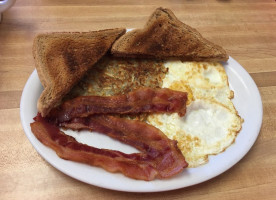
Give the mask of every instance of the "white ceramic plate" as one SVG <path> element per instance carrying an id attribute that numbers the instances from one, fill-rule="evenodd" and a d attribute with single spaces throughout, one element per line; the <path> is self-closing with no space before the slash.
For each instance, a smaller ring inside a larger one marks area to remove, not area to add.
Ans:
<path id="1" fill-rule="evenodd" d="M 236 142 L 232 145 L 224 152 L 215 156 L 210 156 L 209 162 L 201 167 L 188 169 L 184 170 L 184 172 L 167 180 L 142 181 L 130 179 L 118 173 L 110 173 L 100 168 L 61 159 L 57 156 L 55 152 L 38 141 L 31 131 L 30 124 L 37 113 L 36 103 L 43 89 L 36 71 L 32 73 L 27 82 L 23 91 L 20 107 L 21 121 L 26 134 L 31 143 L 41 156 L 57 169 L 70 176 L 81 181 L 97 186 L 114 190 L 133 192 L 152 192 L 172 190 L 189 186 L 203 182 L 212 178 L 224 172 L 230 168 L 243 158 L 252 146 L 257 138 L 261 127 L 263 114 L 261 97 L 257 88 L 253 80 L 240 64 L 231 57 L 224 65 L 227 75 L 228 73 L 230 87 L 234 92 L 235 96 L 233 102 L 241 117 L 245 120 L 241 131 L 237 137 Z M 85 131 L 78 133 L 71 131 L 66 131 L 66 133 L 75 137 L 80 142 L 98 147 L 121 150 L 127 153 L 135 152 L 135 149 L 107 137 L 107 136 L 96 133 L 92 133 Z"/>

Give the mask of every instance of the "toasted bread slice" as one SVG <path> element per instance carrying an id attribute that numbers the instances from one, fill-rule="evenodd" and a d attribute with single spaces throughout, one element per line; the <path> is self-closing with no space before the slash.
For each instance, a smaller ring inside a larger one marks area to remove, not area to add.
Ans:
<path id="1" fill-rule="evenodd" d="M 37 107 L 42 116 L 46 116 L 52 108 L 58 105 L 62 99 L 93 65 L 103 56 L 107 53 L 116 39 L 125 33 L 125 29 L 108 29 L 110 30 L 105 30 L 90 32 L 85 32 L 81 33 L 77 32 L 69 33 L 49 33 L 37 35 L 34 40 L 33 53 L 35 61 L 35 65 L 40 79 L 44 89 L 37 103 Z"/>
<path id="2" fill-rule="evenodd" d="M 118 39 L 113 45 L 111 51 L 114 56 L 123 57 L 153 58 L 158 59 L 178 58 L 184 61 L 224 61 L 228 60 L 228 56 L 223 48 L 217 45 L 216 45 L 202 37 L 200 33 L 195 29 L 185 24 L 178 20 L 171 10 L 162 8 L 157 8 L 151 16 L 143 29 L 136 29 L 127 33 Z"/>

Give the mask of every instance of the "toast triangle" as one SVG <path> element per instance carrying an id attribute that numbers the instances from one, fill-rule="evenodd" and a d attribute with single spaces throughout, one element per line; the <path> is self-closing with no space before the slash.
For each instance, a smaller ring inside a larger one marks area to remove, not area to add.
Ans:
<path id="1" fill-rule="evenodd" d="M 35 66 L 44 89 L 37 103 L 38 112 L 40 112 L 42 116 L 46 116 L 52 108 L 58 105 L 62 99 L 83 76 L 98 60 L 104 56 L 111 47 L 115 40 L 125 33 L 125 29 L 112 29 L 89 32 L 55 33 L 50 33 L 40 34 L 35 37 L 33 47 L 33 54 L 35 62 Z"/>
<path id="2" fill-rule="evenodd" d="M 143 29 L 136 29 L 128 32 L 117 40 L 113 45 L 111 51 L 114 56 L 123 57 L 149 58 L 160 59 L 164 59 L 175 58 L 180 59 L 183 61 L 224 61 L 228 60 L 228 56 L 223 48 L 207 40 L 195 29 L 185 24 L 178 20 L 171 10 L 162 8 L 157 8 L 151 16 Z"/>

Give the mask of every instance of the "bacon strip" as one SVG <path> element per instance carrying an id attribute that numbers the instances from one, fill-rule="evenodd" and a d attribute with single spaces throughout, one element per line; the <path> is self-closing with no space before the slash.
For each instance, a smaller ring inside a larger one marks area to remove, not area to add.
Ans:
<path id="1" fill-rule="evenodd" d="M 106 115 L 95 115 L 88 118 L 76 118 L 71 122 L 67 122 L 62 124 L 64 127 L 76 130 L 86 129 L 103 133 L 122 142 L 136 147 L 141 153 L 126 154 L 119 151 L 104 149 L 100 149 L 79 143 L 72 137 L 65 134 L 56 126 L 50 123 L 38 114 L 35 118 L 35 122 L 31 124 L 32 131 L 35 135 L 42 143 L 56 151 L 56 152 L 61 158 L 88 164 L 94 166 L 99 166 L 110 172 L 120 172 L 131 178 L 149 181 L 159 177 L 161 179 L 170 177 L 181 172 L 187 165 L 183 156 L 177 146 L 175 141 L 169 139 L 158 129 L 145 123 L 138 121 L 124 119 Z"/>
<path id="2" fill-rule="evenodd" d="M 180 116 L 184 116 L 186 111 L 186 107 L 187 93 L 168 89 L 163 89 L 141 88 L 124 95 L 112 96 L 105 97 L 99 96 L 83 96 L 75 98 L 64 103 L 59 107 L 52 110 L 48 116 L 48 117 L 56 120 L 60 123 L 71 120 L 76 117 L 86 117 L 90 115 L 97 114 L 123 114 L 146 113 L 165 113 L 163 112 L 169 113 L 178 112 Z"/>

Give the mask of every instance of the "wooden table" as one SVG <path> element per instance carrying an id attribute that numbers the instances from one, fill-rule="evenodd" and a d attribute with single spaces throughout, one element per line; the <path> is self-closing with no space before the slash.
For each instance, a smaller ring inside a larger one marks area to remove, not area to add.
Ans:
<path id="1" fill-rule="evenodd" d="M 204 0 L 179 0 L 171 1 L 167 0 L 135 1 L 112 0 L 94 1 L 85 0 L 81 1 L 65 0 L 52 1 L 48 0 L 18 0 L 12 8 L 4 13 L 0 28 L 0 199 L 122 199 L 205 199 L 243 199 L 247 200 L 260 199 L 276 199 L 276 43 L 276 4 L 274 0 Z M 142 27 L 153 10 L 159 6 L 171 8 L 182 21 L 196 28 L 207 38 L 224 47 L 231 56 L 235 59 L 248 71 L 255 81 L 261 93 L 264 111 L 262 128 L 259 137 L 251 150 L 239 163 L 223 174 L 209 181 L 190 187 L 168 192 L 138 194 L 113 191 L 92 186 L 73 179 L 60 172 L 43 160 L 29 142 L 22 129 L 19 112 L 21 92 L 28 78 L 34 69 L 34 64 L 31 50 L 33 38 L 36 33 L 48 31 L 85 31 L 119 27 Z"/>

